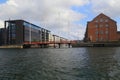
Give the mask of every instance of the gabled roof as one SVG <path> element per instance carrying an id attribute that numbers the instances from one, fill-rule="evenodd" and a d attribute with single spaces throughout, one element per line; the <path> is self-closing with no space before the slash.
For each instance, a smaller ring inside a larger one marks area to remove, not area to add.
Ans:
<path id="1" fill-rule="evenodd" d="M 106 17 L 115 22 L 116 22 L 116 21 L 112 19 L 108 16 L 102 13 L 99 14 L 99 15 L 95 17 L 92 21 L 94 21 L 96 18 L 105 16 Z"/>

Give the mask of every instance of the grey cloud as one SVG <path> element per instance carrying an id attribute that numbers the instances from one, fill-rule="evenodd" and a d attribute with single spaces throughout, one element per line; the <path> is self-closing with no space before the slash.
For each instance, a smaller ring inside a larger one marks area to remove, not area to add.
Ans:
<path id="1" fill-rule="evenodd" d="M 97 14 L 102 12 L 103 13 L 108 14 L 106 15 L 110 16 L 114 18 L 119 16 L 120 18 L 120 9 L 119 11 L 120 4 L 120 0 L 101 0 L 99 1 L 95 0 L 91 0 L 92 5 L 93 9 L 94 12 L 97 13 Z"/>
<path id="2" fill-rule="evenodd" d="M 6 3 L 2 4 L 0 4 L 0 25 L 4 25 L 1 23 L 5 20 L 10 18 L 11 19 L 25 19 L 25 20 L 37 23 L 37 25 L 44 25 L 44 27 L 53 31 L 57 32 L 57 31 L 62 33 L 61 35 L 65 33 L 67 31 L 68 31 L 67 25 L 69 21 L 71 27 L 68 29 L 72 29 L 70 28 L 75 27 L 73 22 L 84 18 L 86 16 L 83 14 L 81 14 L 71 10 L 71 6 L 82 6 L 86 4 L 88 4 L 89 0 L 8 0 Z M 73 35 L 75 30 L 73 28 L 73 33 L 72 33 Z M 79 33 L 78 31 L 77 33 Z"/>

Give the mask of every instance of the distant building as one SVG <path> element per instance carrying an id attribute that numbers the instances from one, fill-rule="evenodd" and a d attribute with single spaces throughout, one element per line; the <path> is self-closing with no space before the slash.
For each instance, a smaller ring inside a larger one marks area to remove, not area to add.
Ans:
<path id="1" fill-rule="evenodd" d="M 25 42 L 45 42 L 49 41 L 49 35 L 50 31 L 46 29 L 40 27 L 26 21 L 22 20 L 7 20 L 9 21 L 5 21 L 5 31 L 6 29 L 5 34 L 5 38 L 4 43 L 7 45 L 12 45 L 16 44 L 14 45 L 18 44 L 16 45 L 23 44 Z"/>
<path id="2" fill-rule="evenodd" d="M 102 14 L 100 14 L 91 21 L 90 20 L 87 24 L 87 28 L 86 29 L 84 41 L 89 42 L 107 42 L 118 41 L 118 38 L 119 37 L 119 40 L 120 38 L 120 36 L 119 36 L 118 35 L 117 32 L 117 28 L 116 21 L 115 21 L 109 17 L 101 13 Z"/>

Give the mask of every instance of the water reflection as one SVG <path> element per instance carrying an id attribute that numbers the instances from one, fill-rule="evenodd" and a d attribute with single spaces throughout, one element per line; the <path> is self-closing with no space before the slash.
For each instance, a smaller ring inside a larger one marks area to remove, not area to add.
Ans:
<path id="1" fill-rule="evenodd" d="M 69 49 L 6 49 L 0 50 L 0 80 L 119 80 L 120 78 L 120 69 L 119 64 L 120 66 L 120 62 L 119 55 L 120 57 L 119 50 L 120 48 L 76 48 L 72 49 L 73 48 Z"/>

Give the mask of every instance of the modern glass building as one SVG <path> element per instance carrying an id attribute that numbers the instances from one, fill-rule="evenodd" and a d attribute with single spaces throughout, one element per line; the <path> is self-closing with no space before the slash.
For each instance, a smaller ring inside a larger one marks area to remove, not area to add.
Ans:
<path id="1" fill-rule="evenodd" d="M 2 28 L 0 30 L 0 45 L 3 45 L 4 44 L 5 34 L 4 35 L 5 30 L 6 29 Z"/>
<path id="2" fill-rule="evenodd" d="M 42 28 L 38 26 L 23 20 L 7 20 L 9 21 L 5 21 L 5 31 L 6 29 L 5 34 L 5 38 L 4 42 L 5 41 L 4 43 L 7 45 L 15 45 L 13 44 L 17 45 L 15 44 L 20 45 L 25 43 L 23 42 L 45 42 L 49 41 L 49 35 L 50 31 L 46 29 Z"/>

